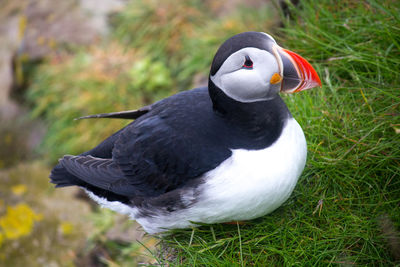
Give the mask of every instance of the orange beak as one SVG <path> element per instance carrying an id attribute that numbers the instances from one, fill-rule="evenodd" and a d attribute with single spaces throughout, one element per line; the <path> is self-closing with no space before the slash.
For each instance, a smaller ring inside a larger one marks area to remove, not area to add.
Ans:
<path id="1" fill-rule="evenodd" d="M 320 87 L 322 85 L 319 77 L 317 73 L 314 69 L 309 62 L 299 55 L 293 52 L 279 47 L 277 50 L 281 58 L 283 67 L 283 78 L 281 86 L 281 92 L 290 93 L 298 92 L 316 87 Z"/>

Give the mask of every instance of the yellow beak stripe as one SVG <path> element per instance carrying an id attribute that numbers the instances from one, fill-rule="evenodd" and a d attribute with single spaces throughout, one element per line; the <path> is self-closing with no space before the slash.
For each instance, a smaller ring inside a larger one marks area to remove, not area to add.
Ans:
<path id="1" fill-rule="evenodd" d="M 270 84 L 276 84 L 281 82 L 282 80 L 282 76 L 280 74 L 276 73 L 274 73 L 271 78 L 270 80 Z"/>

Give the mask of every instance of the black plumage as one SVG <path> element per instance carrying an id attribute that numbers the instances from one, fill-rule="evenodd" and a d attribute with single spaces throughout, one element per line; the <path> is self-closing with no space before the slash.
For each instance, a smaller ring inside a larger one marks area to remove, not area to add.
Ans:
<path id="1" fill-rule="evenodd" d="M 117 200 L 125 203 L 148 197 L 155 197 L 181 187 L 217 166 L 231 155 L 231 149 L 245 148 L 249 150 L 265 148 L 274 142 L 279 136 L 285 121 L 290 114 L 285 105 L 279 96 L 270 100 L 251 103 L 240 103 L 228 97 L 210 81 L 209 88 L 205 87 L 183 92 L 160 101 L 148 107 L 136 120 L 107 139 L 95 148 L 78 156 L 65 156 L 53 170 L 51 174 L 51 181 L 59 187 L 73 185 L 81 186 L 108 200 Z"/>

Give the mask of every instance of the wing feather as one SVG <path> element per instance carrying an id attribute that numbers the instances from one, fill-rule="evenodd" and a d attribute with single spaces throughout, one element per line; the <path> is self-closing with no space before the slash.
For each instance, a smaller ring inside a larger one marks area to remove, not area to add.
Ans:
<path id="1" fill-rule="evenodd" d="M 113 192 L 113 193 L 125 196 L 134 196 L 135 189 L 134 186 L 130 185 L 128 180 L 125 178 L 124 174 L 119 167 L 112 159 L 107 159 L 97 158 L 90 156 L 71 156 L 67 155 L 60 160 L 60 164 L 72 175 L 93 186 Z"/>

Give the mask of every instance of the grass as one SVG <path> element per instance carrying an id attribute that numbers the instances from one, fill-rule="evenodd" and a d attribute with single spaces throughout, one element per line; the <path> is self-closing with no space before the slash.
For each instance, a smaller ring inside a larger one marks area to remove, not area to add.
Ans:
<path id="1" fill-rule="evenodd" d="M 174 266 L 284 266 L 299 265 L 316 266 L 339 265 L 369 265 L 386 266 L 395 264 L 396 251 L 392 251 L 381 225 L 384 218 L 389 218 L 396 230 L 400 228 L 400 147 L 399 125 L 400 91 L 399 85 L 400 53 L 399 3 L 393 1 L 356 3 L 351 1 L 337 2 L 312 0 L 303 2 L 301 7 L 292 7 L 292 16 L 296 19 L 285 21 L 285 27 L 281 30 L 279 40 L 283 46 L 299 53 L 315 65 L 323 83 L 323 87 L 294 95 L 284 96 L 285 101 L 294 116 L 303 127 L 308 143 L 308 160 L 307 165 L 292 196 L 284 205 L 271 214 L 243 225 L 232 226 L 220 225 L 206 226 L 193 230 L 175 230 L 161 240 L 176 251 L 176 256 L 168 263 Z M 400 236 L 398 230 L 394 235 Z"/>

